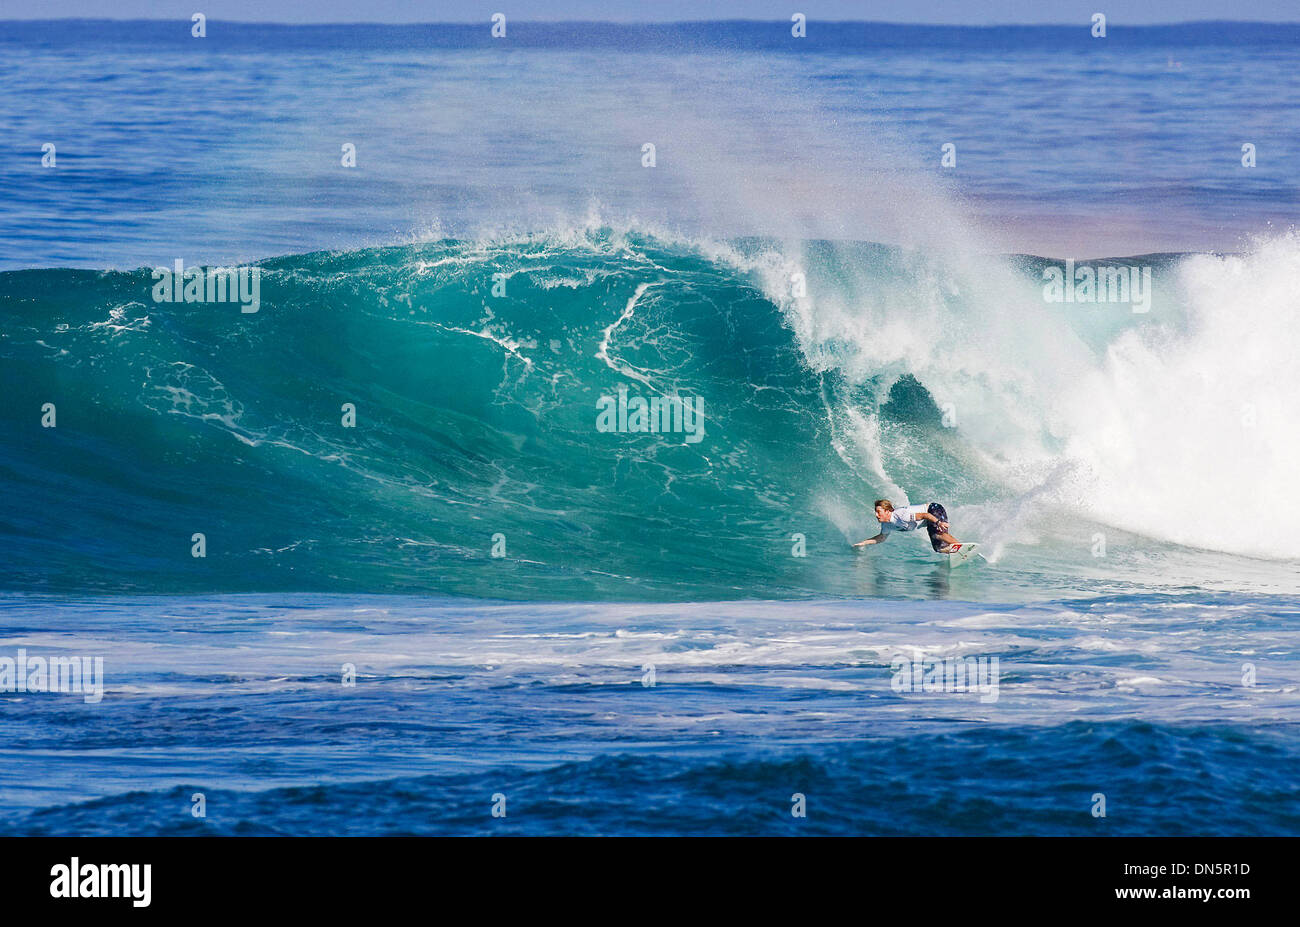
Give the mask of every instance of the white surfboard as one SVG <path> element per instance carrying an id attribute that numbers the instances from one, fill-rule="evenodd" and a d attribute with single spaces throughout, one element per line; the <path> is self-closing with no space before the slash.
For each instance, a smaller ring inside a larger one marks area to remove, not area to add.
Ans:
<path id="1" fill-rule="evenodd" d="M 978 543 L 968 542 L 962 544 L 960 548 L 956 553 L 944 555 L 946 557 L 950 567 L 955 568 L 966 565 L 974 561 L 978 557 L 982 557 L 979 552 L 979 547 Z"/>

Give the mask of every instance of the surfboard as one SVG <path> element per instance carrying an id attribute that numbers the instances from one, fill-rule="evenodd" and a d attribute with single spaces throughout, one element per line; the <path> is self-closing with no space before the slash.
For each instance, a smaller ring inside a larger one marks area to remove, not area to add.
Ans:
<path id="1" fill-rule="evenodd" d="M 979 547 L 978 543 L 968 542 L 962 544 L 960 548 L 956 553 L 945 555 L 951 568 L 955 568 L 966 565 L 974 561 L 979 555 Z"/>

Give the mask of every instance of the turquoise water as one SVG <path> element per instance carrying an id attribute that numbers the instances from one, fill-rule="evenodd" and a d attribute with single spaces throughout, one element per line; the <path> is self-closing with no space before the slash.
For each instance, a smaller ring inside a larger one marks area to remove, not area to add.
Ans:
<path id="1" fill-rule="evenodd" d="M 738 25 L 707 41 L 681 31 L 539 32 L 504 51 L 466 31 L 233 28 L 201 46 L 150 25 L 0 25 L 2 95 L 13 122 L 0 172 L 0 478 L 0 652 L 103 658 L 103 700 L 36 691 L 0 692 L 0 829 L 13 833 L 1296 833 L 1298 570 L 1284 527 L 1300 519 L 1294 481 L 1300 394 L 1284 388 L 1297 352 L 1296 126 L 1278 115 L 1300 95 L 1294 30 L 1218 26 L 1125 33 L 1101 48 L 1060 30 L 854 33 L 796 53 Z M 953 571 L 916 535 L 858 552 L 877 497 L 945 504 L 957 537 L 980 542 L 987 559 Z M 1043 274 L 1071 255 L 1151 274 L 1147 302 L 1046 302 Z M 257 304 L 158 301 L 153 266 L 255 268 Z M 997 697 L 894 689 L 896 659 L 998 658 Z M 603 427 L 601 408 L 618 398 L 691 401 L 700 416 L 662 434 Z M 938 167 L 939 144 L 956 139 L 958 169 Z M 1240 142 L 1257 138 L 1259 166 L 1241 167 Z M 1240 69 L 1262 76 L 1266 97 L 1241 89 Z M 1107 118 L 1079 119 L 1080 105 L 1105 98 Z M 338 165 L 343 141 L 358 144 L 358 168 Z M 807 795 L 810 818 L 791 818 L 792 793 Z M 57 167 L 39 166 L 46 139 L 57 140 Z M 654 138 L 659 164 L 643 169 L 641 143 Z M 193 792 L 208 796 L 208 818 L 190 814 Z M 511 802 L 506 819 L 488 813 L 496 792 Z"/>
<path id="2" fill-rule="evenodd" d="M 1214 453 L 1247 498 L 1270 498 L 1281 518 L 1291 511 L 1283 437 L 1243 425 L 1151 431 L 1200 391 L 1209 410 L 1231 414 L 1258 395 L 1264 415 L 1295 415 L 1294 397 L 1270 397 L 1241 375 L 1231 392 L 1202 382 L 1201 356 L 1216 349 L 1217 328 L 1253 313 L 1271 326 L 1245 335 L 1245 347 L 1282 362 L 1296 338 L 1271 304 L 1179 299 L 1197 273 L 1298 259 L 1290 239 L 1253 258 L 1144 258 L 1159 280 L 1150 311 L 1041 302 L 1039 260 L 989 258 L 950 264 L 878 246 L 683 243 L 599 229 L 473 243 L 445 242 L 263 261 L 258 312 L 241 312 L 238 303 L 154 303 L 151 272 L 28 271 L 3 276 L 5 410 L 9 498 L 4 526 L 10 588 L 31 591 L 397 591 L 543 600 L 784 598 L 827 595 L 1029 600 L 1066 595 L 1202 589 L 1297 592 L 1296 574 L 1250 520 L 1219 526 L 1205 510 L 1201 473 L 1186 460 Z M 852 552 L 847 544 L 875 533 L 871 500 L 903 496 L 946 503 L 960 537 L 981 541 L 998 570 L 951 574 L 926 545 L 908 536 L 879 551 Z M 600 431 L 600 400 L 695 396 L 704 403 L 696 434 Z M 784 297 L 781 284 L 797 265 L 824 299 Z M 57 425 L 41 428 L 39 409 L 52 402 Z M 203 534 L 207 556 L 193 557 L 193 534 Z"/>

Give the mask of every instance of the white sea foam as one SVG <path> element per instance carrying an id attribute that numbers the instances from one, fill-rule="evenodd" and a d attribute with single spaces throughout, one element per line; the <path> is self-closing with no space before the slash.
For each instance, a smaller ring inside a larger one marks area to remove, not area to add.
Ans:
<path id="1" fill-rule="evenodd" d="M 1293 485 L 1300 452 L 1300 390 L 1288 387 L 1295 358 L 1300 352 L 1300 290 L 1300 237 L 1293 233 L 1258 243 L 1253 253 L 1237 256 L 1194 255 L 1158 269 L 1156 308 L 1148 315 L 1132 315 L 1127 306 L 1067 307 L 1045 304 L 1033 282 L 1002 257 L 957 253 L 914 263 L 910 276 L 883 279 L 870 267 L 837 276 L 832 285 L 811 284 L 807 298 L 788 298 L 784 280 L 773 274 L 766 284 L 769 297 L 782 306 L 811 368 L 837 372 L 852 381 L 874 378 L 886 387 L 903 374 L 913 374 L 956 418 L 956 428 L 981 472 L 994 475 L 1014 501 L 1001 507 L 1002 524 L 984 527 L 1011 538 L 1046 508 L 1062 507 L 1094 522 L 1175 544 L 1274 559 L 1297 559 L 1276 528 L 1300 519 L 1300 496 Z M 901 492 L 906 479 L 889 466 L 877 410 L 848 403 L 833 411 L 839 455 L 884 492 Z M 1097 351 L 1095 326 L 1116 330 Z"/>

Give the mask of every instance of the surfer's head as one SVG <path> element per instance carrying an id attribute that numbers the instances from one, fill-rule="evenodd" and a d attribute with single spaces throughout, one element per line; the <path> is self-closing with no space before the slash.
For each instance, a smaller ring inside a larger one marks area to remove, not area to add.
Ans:
<path id="1" fill-rule="evenodd" d="M 874 505 L 876 518 L 879 522 L 884 523 L 889 521 L 894 509 L 893 503 L 887 499 L 877 499 Z"/>

